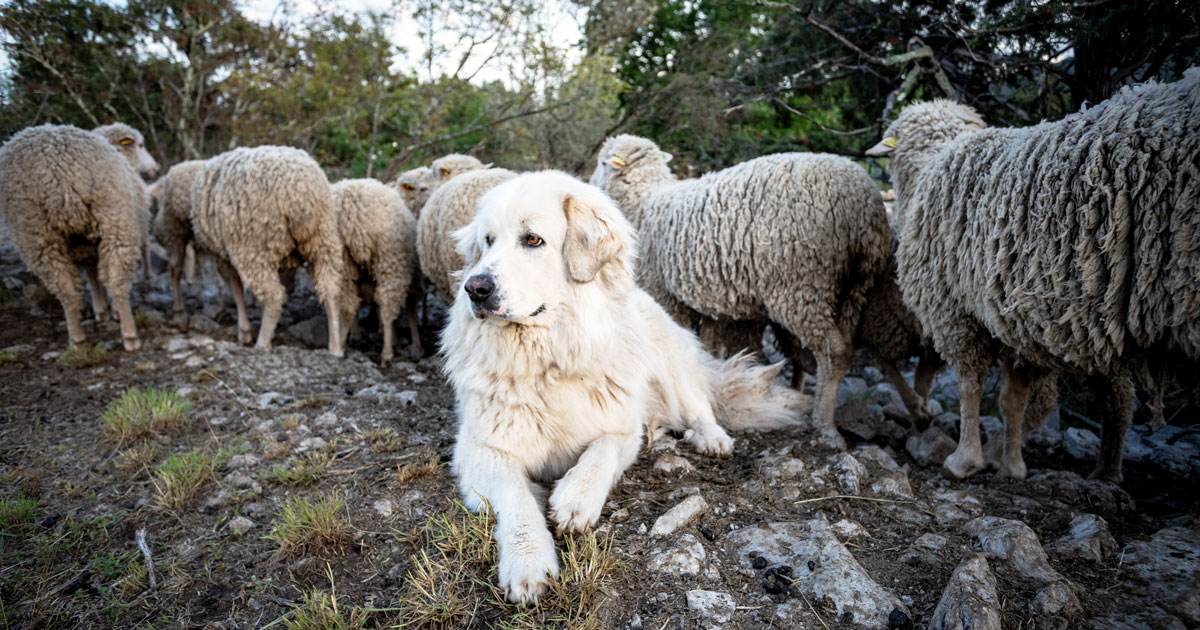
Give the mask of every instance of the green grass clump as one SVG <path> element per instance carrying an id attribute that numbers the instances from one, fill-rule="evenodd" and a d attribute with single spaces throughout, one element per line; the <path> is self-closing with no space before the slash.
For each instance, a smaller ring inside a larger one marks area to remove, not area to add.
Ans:
<path id="1" fill-rule="evenodd" d="M 183 424 L 187 414 L 192 409 L 193 403 L 175 392 L 148 388 L 134 388 L 126 390 L 118 399 L 111 401 L 101 417 L 101 420 L 109 434 L 121 443 L 129 443 L 165 431 L 179 428 Z"/>
<path id="2" fill-rule="evenodd" d="M 23 495 L 0 499 L 0 533 L 10 535 L 25 528 L 33 519 L 35 510 L 40 503 L 39 499 L 27 497 Z"/>
<path id="3" fill-rule="evenodd" d="M 18 358 L 16 352 L 10 349 L 7 349 L 0 351 L 0 365 L 5 365 L 18 362 Z"/>
<path id="4" fill-rule="evenodd" d="M 314 588 L 304 595 L 302 601 L 291 610 L 290 617 L 283 617 L 283 626 L 289 630 L 359 630 L 364 627 L 368 617 L 367 610 L 356 607 L 346 610 L 340 607 L 335 593 L 327 593 Z"/>
<path id="5" fill-rule="evenodd" d="M 352 533 L 349 523 L 343 519 L 344 499 L 339 492 L 335 491 L 315 501 L 300 497 L 286 499 L 273 523 L 273 531 L 264 537 L 277 543 L 279 556 L 286 556 L 309 551 L 327 551 L 339 552 L 350 540 Z"/>
<path id="6" fill-rule="evenodd" d="M 218 465 L 218 457 L 211 453 L 201 449 L 194 449 L 183 453 L 170 455 L 156 470 L 152 481 L 156 491 L 155 504 L 164 511 L 176 511 L 184 507 L 194 499 L 205 484 L 214 478 Z"/>
<path id="7" fill-rule="evenodd" d="M 57 358 L 60 364 L 73 369 L 81 369 L 95 366 L 104 363 L 109 358 L 109 353 L 106 347 L 99 343 L 94 344 L 80 343 L 71 345 Z"/>
<path id="8" fill-rule="evenodd" d="M 273 467 L 271 477 L 278 483 L 295 486 L 304 486 L 316 484 L 332 462 L 336 454 L 329 452 L 309 452 L 298 457 L 289 459 L 286 465 L 277 464 Z"/>

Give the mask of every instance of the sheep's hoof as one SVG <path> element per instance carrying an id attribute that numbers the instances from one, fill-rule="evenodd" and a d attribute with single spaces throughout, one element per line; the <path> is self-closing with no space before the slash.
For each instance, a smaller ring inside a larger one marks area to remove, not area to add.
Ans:
<path id="1" fill-rule="evenodd" d="M 383 356 L 385 357 L 381 357 L 380 363 L 380 367 L 386 368 L 392 365 L 393 361 L 393 357 L 387 356 Z"/>
<path id="2" fill-rule="evenodd" d="M 1120 484 L 1123 480 L 1123 473 L 1119 467 L 1115 470 L 1110 470 L 1098 464 L 1091 474 L 1089 474 L 1088 479 L 1093 480 L 1098 480 L 1111 482 L 1115 484 Z"/>
<path id="3" fill-rule="evenodd" d="M 239 335 L 238 339 L 240 344 L 246 346 L 251 345 L 253 339 L 249 331 L 239 331 Z M 269 346 L 266 348 L 269 349 Z"/>
<path id="4" fill-rule="evenodd" d="M 271 346 L 269 342 L 260 342 L 255 344 L 255 350 L 264 352 L 268 352 L 271 350 Z"/>
<path id="5" fill-rule="evenodd" d="M 1022 481 L 1027 478 L 1027 469 L 1023 461 L 1010 464 L 1002 462 L 996 475 L 996 479 L 1012 479 Z"/>
<path id="6" fill-rule="evenodd" d="M 423 358 L 424 354 L 423 348 L 418 344 L 410 344 L 407 348 L 406 353 L 407 357 L 414 362 L 420 361 Z"/>
<path id="7" fill-rule="evenodd" d="M 139 350 L 141 344 L 139 339 L 135 336 L 136 337 L 125 337 L 123 340 L 124 347 L 126 351 L 133 352 Z"/>
<path id="8" fill-rule="evenodd" d="M 344 358 L 345 354 L 344 350 L 340 348 L 335 349 L 330 349 L 328 350 L 331 355 L 337 358 Z"/>
<path id="9" fill-rule="evenodd" d="M 983 467 L 982 455 L 978 453 L 971 455 L 965 455 L 961 450 L 957 450 L 945 459 L 942 468 L 943 472 L 949 476 L 956 479 L 964 479 L 973 475 L 981 471 Z"/>

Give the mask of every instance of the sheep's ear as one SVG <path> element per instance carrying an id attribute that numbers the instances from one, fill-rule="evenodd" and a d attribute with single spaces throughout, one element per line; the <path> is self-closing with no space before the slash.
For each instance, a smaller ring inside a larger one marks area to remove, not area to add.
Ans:
<path id="1" fill-rule="evenodd" d="M 119 145 L 124 146 L 128 146 L 134 144 L 135 140 L 133 138 L 125 137 L 118 141 Z"/>
<path id="2" fill-rule="evenodd" d="M 466 262 L 464 268 L 469 268 L 479 261 L 480 251 L 477 243 L 474 222 L 464 227 L 454 231 L 451 236 L 456 240 L 456 249 L 464 258 Z"/>
<path id="3" fill-rule="evenodd" d="M 625 249 L 627 238 L 617 231 L 611 223 L 611 215 L 620 216 L 615 208 L 600 206 L 593 202 L 586 202 L 574 196 L 568 195 L 563 200 L 563 209 L 567 222 L 567 230 L 563 248 L 563 255 L 570 279 L 578 283 L 589 283 L 605 265 L 616 258 Z"/>
<path id="4" fill-rule="evenodd" d="M 487 169 L 491 168 L 494 164 L 494 162 L 490 162 L 482 165 L 482 169 Z"/>
<path id="5" fill-rule="evenodd" d="M 865 152 L 866 156 L 879 157 L 889 156 L 894 151 L 898 144 L 898 138 L 893 136 L 885 138 Z"/>

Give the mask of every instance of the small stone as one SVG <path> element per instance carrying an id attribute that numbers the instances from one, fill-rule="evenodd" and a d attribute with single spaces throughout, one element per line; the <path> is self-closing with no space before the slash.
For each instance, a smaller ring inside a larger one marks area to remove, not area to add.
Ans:
<path id="1" fill-rule="evenodd" d="M 164 343 L 163 348 L 164 351 L 172 354 L 187 350 L 191 347 L 186 337 L 180 336 L 176 336 L 169 339 Z"/>
<path id="2" fill-rule="evenodd" d="M 843 542 L 865 538 L 871 538 L 870 533 L 859 523 L 846 519 L 842 519 L 833 524 L 832 527 L 839 540 Z"/>
<path id="3" fill-rule="evenodd" d="M 694 468 L 689 461 L 677 455 L 667 454 L 663 454 L 658 457 L 653 466 L 654 469 L 667 474 L 685 473 L 690 471 Z"/>
<path id="4" fill-rule="evenodd" d="M 628 625 L 629 630 L 643 630 L 643 622 L 640 616 L 636 612 L 631 618 Z"/>
<path id="5" fill-rule="evenodd" d="M 865 397 L 868 387 L 864 379 L 856 377 L 845 377 L 839 385 L 837 398 L 838 405 L 844 405 L 848 400 L 861 399 Z"/>
<path id="6" fill-rule="evenodd" d="M 225 466 L 226 470 L 235 470 L 252 468 L 260 463 L 261 459 L 257 455 L 251 454 L 238 454 L 230 457 Z"/>
<path id="7" fill-rule="evenodd" d="M 192 355 L 185 361 L 184 366 L 186 368 L 193 369 L 202 367 L 207 364 L 203 357 L 196 355 Z"/>
<path id="8" fill-rule="evenodd" d="M 328 445 L 325 440 L 318 436 L 302 439 L 296 452 L 302 452 L 311 450 L 315 451 L 325 449 Z"/>
<path id="9" fill-rule="evenodd" d="M 703 617 L 711 618 L 719 623 L 728 623 L 732 618 L 735 608 L 734 600 L 729 594 L 721 592 L 701 590 L 691 590 L 686 593 L 688 608 Z"/>
<path id="10" fill-rule="evenodd" d="M 338 415 L 331 411 L 323 413 L 316 417 L 313 421 L 317 426 L 329 426 L 338 424 L 339 420 Z"/>
<path id="11" fill-rule="evenodd" d="M 926 402 L 926 407 L 931 416 L 935 417 L 944 413 L 943 405 L 935 399 L 930 398 Z"/>
<path id="12" fill-rule="evenodd" d="M 44 353 L 39 358 L 43 361 L 49 361 L 56 360 L 62 353 L 59 351 L 52 351 Z"/>
<path id="13" fill-rule="evenodd" d="M 1046 551 L 1054 556 L 1079 559 L 1098 563 L 1116 551 L 1118 545 L 1110 532 L 1106 521 L 1101 517 L 1089 514 L 1075 516 L 1070 523 L 1068 533 L 1045 546 Z"/>
<path id="14" fill-rule="evenodd" d="M 999 599 L 996 590 L 996 580 L 983 554 L 976 554 L 959 565 L 952 574 L 929 623 L 929 630 L 1001 630 Z"/>
<path id="15" fill-rule="evenodd" d="M 889 628 L 896 629 L 907 629 L 912 627 L 911 621 L 910 617 L 902 610 L 897 607 L 890 612 L 888 619 Z"/>
<path id="16" fill-rule="evenodd" d="M 926 533 L 916 539 L 912 544 L 912 548 L 933 552 L 941 551 L 948 543 L 947 537 L 932 533 Z"/>
<path id="17" fill-rule="evenodd" d="M 190 316 L 187 321 L 188 329 L 193 331 L 204 332 L 215 332 L 221 328 L 219 323 L 201 313 L 195 313 Z"/>
<path id="18" fill-rule="evenodd" d="M 373 502 L 372 506 L 376 512 L 383 518 L 390 518 L 393 514 L 393 502 L 389 499 L 380 499 Z"/>
<path id="19" fill-rule="evenodd" d="M 906 450 L 920 466 L 939 466 L 956 448 L 956 443 L 941 430 L 935 426 L 930 426 L 918 435 L 910 436 L 905 443 Z"/>
<path id="20" fill-rule="evenodd" d="M 291 396 L 277 392 L 267 392 L 258 396 L 257 401 L 257 406 L 261 409 L 276 408 L 292 404 L 295 399 Z"/>
<path id="21" fill-rule="evenodd" d="M 236 534 L 240 535 L 254 528 L 256 523 L 244 516 L 237 516 L 229 521 L 226 526 Z"/>
<path id="22" fill-rule="evenodd" d="M 680 537 L 676 545 L 670 548 L 659 550 L 652 555 L 647 567 L 652 571 L 689 577 L 693 577 L 699 574 L 702 566 L 707 557 L 704 547 L 694 535 L 686 534 Z"/>
<path id="23" fill-rule="evenodd" d="M 1100 438 L 1090 430 L 1072 427 L 1066 430 L 1064 434 L 1063 443 L 1068 454 L 1077 459 L 1091 461 L 1096 458 L 1100 447 Z"/>
<path id="24" fill-rule="evenodd" d="M 254 481 L 248 474 L 238 470 L 236 470 L 227 474 L 223 479 L 224 484 L 236 490 L 242 490 L 251 489 L 257 491 L 261 491 L 261 486 Z"/>
<path id="25" fill-rule="evenodd" d="M 707 509 L 708 505 L 701 495 L 697 494 L 689 497 L 659 517 L 655 522 L 651 530 L 651 535 L 660 537 L 669 535 L 685 525 L 691 520 Z"/>
<path id="26" fill-rule="evenodd" d="M 779 480 L 794 479 L 800 477 L 805 469 L 805 463 L 800 459 L 795 457 L 787 456 L 786 457 L 772 458 L 769 463 L 764 466 L 762 470 L 763 477 L 773 480 Z"/>
<path id="27" fill-rule="evenodd" d="M 854 456 L 843 452 L 829 457 L 830 468 L 836 475 L 837 480 L 842 489 L 849 493 L 854 494 L 858 493 L 860 489 L 869 479 L 869 471 Z"/>

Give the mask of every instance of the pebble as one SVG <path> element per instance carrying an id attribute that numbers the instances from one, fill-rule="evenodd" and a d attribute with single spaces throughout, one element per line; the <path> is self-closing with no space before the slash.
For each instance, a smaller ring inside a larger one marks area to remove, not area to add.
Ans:
<path id="1" fill-rule="evenodd" d="M 734 600 L 729 594 L 715 591 L 699 590 L 689 590 L 686 594 L 688 608 L 703 617 L 711 618 L 719 623 L 728 623 L 732 618 L 735 608 Z"/>
<path id="2" fill-rule="evenodd" d="M 393 503 L 390 499 L 377 499 L 372 505 L 373 509 L 383 518 L 391 518 L 394 512 Z"/>
<path id="3" fill-rule="evenodd" d="M 659 456 L 653 465 L 653 469 L 668 474 L 684 473 L 693 470 L 692 464 L 681 456 L 669 454 L 664 454 Z"/>
<path id="4" fill-rule="evenodd" d="M 651 535 L 658 537 L 670 535 L 707 509 L 708 505 L 704 498 L 698 494 L 694 494 L 669 510 L 658 518 L 651 529 Z"/>
<path id="5" fill-rule="evenodd" d="M 229 521 L 226 526 L 236 534 L 242 534 L 254 528 L 255 524 L 252 520 L 244 516 L 237 516 Z"/>

